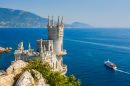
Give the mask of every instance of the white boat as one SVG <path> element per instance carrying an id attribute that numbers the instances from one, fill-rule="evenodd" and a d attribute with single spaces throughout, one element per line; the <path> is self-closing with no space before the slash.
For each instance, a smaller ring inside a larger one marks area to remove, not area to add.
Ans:
<path id="1" fill-rule="evenodd" d="M 116 69 L 117 68 L 115 64 L 110 62 L 109 60 L 104 62 L 106 66 L 111 67 L 109 68 Z"/>

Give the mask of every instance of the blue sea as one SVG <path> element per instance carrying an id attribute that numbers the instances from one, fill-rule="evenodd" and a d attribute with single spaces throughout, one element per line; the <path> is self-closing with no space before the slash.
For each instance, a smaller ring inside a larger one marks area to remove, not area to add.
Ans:
<path id="1" fill-rule="evenodd" d="M 72 74 L 74 74 L 76 78 L 77 79 L 81 79 L 81 86 L 130 86 L 130 29 L 128 28 L 93 28 L 89 29 L 85 28 L 65 28 L 64 31 L 64 43 L 63 47 L 67 50 L 67 54 L 63 58 L 63 63 L 67 65 L 68 69 L 66 76 L 67 75 L 68 76 Z M 36 51 L 36 40 L 42 39 L 46 39 L 48 38 L 47 33 L 47 28 L 0 28 L 0 46 L 4 47 L 4 48 L 8 47 L 12 47 L 13 49 L 12 51 L 8 53 L 0 54 L 0 70 L 3 70 L 10 66 L 12 60 L 13 62 L 14 58 L 14 50 L 16 50 L 19 43 L 23 41 L 24 47 L 24 49 L 28 49 L 28 45 L 30 41 L 31 47 L 32 49 L 33 47 Z M 109 68 L 104 65 L 104 61 L 109 60 L 117 65 L 117 70 L 113 70 Z"/>

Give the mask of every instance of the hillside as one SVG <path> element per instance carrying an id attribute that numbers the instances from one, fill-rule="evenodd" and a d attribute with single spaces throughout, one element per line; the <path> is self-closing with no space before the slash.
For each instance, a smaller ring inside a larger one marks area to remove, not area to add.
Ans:
<path id="1" fill-rule="evenodd" d="M 19 28 L 46 28 L 47 26 L 48 20 L 47 18 L 43 18 L 39 16 L 32 13 L 20 10 L 9 9 L 5 8 L 0 8 L 0 27 L 1 27 L 5 28 L 3 27 L 16 28 L 14 27 Z M 90 26 L 90 25 L 78 22 L 75 22 L 71 24 L 64 24 L 64 27 L 67 28 L 89 28 L 93 26 Z M 55 23 L 56 25 L 56 22 Z"/>

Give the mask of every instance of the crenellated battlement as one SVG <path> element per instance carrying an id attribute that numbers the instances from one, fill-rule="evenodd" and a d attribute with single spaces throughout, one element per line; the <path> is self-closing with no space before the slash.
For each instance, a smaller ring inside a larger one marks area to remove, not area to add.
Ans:
<path id="1" fill-rule="evenodd" d="M 63 17 L 62 15 L 61 25 L 60 22 L 60 17 L 58 15 L 58 24 L 56 25 L 54 25 L 54 20 L 52 15 L 52 25 L 50 24 L 50 20 L 48 15 L 48 23 L 47 28 L 50 29 L 58 29 L 56 30 L 60 29 L 64 29 L 63 21 Z"/>

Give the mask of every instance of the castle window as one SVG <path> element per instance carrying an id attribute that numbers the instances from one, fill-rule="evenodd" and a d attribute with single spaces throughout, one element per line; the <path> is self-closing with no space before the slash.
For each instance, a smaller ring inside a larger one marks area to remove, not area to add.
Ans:
<path id="1" fill-rule="evenodd" d="M 53 63 L 53 72 L 54 70 L 54 61 Z"/>
<path id="2" fill-rule="evenodd" d="M 56 70 L 57 68 L 57 60 L 56 62 Z"/>
<path id="3" fill-rule="evenodd" d="M 62 43 L 61 45 L 61 52 L 62 50 Z"/>
<path id="4" fill-rule="evenodd" d="M 50 51 L 52 51 L 52 47 L 50 45 Z"/>
<path id="5" fill-rule="evenodd" d="M 61 61 L 61 67 L 62 65 L 62 59 Z"/>

